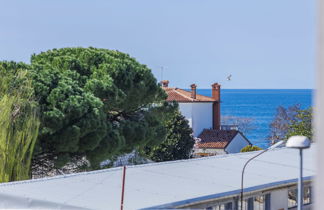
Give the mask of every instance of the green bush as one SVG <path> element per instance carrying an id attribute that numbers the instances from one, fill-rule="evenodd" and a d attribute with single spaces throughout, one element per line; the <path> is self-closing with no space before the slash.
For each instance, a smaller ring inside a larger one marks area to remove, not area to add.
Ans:
<path id="1" fill-rule="evenodd" d="M 246 146 L 243 148 L 242 148 L 240 152 L 248 152 L 261 150 L 263 149 L 257 146 L 252 145 L 248 145 Z"/>

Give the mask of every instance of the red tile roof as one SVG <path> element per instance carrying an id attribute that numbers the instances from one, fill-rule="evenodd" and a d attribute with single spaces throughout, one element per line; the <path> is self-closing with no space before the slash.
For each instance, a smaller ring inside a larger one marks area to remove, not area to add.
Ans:
<path id="1" fill-rule="evenodd" d="M 199 148 L 203 148 L 208 149 L 206 148 L 218 149 L 222 149 L 226 147 L 228 143 L 229 142 L 206 142 L 202 143 L 203 142 L 199 143 L 198 143 L 197 147 Z"/>
<path id="2" fill-rule="evenodd" d="M 191 92 L 178 88 L 162 87 L 166 92 L 168 96 L 167 99 L 167 101 L 187 102 L 212 102 L 217 101 L 211 97 L 204 96 L 202 95 L 196 94 L 196 99 L 191 98 Z"/>
<path id="3" fill-rule="evenodd" d="M 200 135 L 197 137 L 201 139 L 201 141 L 197 145 L 198 148 L 211 148 L 215 149 L 219 148 L 222 149 L 226 147 L 233 139 L 239 132 L 240 131 L 234 130 L 220 130 L 208 129 L 204 129 Z"/>

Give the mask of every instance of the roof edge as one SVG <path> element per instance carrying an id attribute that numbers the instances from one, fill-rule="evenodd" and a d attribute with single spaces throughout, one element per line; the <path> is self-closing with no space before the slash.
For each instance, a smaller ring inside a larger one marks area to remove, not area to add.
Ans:
<path id="1" fill-rule="evenodd" d="M 239 134 L 243 137 L 243 139 L 247 141 L 249 145 L 253 145 L 252 144 L 244 135 L 241 131 L 237 130 L 237 134 L 232 138 L 224 148 L 224 150 L 228 147 L 235 137 Z"/>
<path id="2" fill-rule="evenodd" d="M 11 185 L 26 184 L 36 182 L 40 182 L 49 180 L 62 179 L 77 176 L 96 174 L 105 173 L 111 171 L 121 171 L 123 167 L 121 166 L 122 167 L 117 167 L 111 168 L 92 171 L 88 172 L 84 172 L 68 174 L 42 178 L 25 180 L 21 181 L 17 181 L 2 183 L 0 183 L 0 188 L 3 186 Z M 238 153 L 234 153 L 221 155 L 204 157 L 198 158 L 185 159 L 172 161 L 158 162 L 144 164 L 136 165 L 130 165 L 126 167 L 128 168 L 140 168 L 150 166 L 154 166 L 172 164 L 180 162 L 185 162 L 200 161 L 206 159 L 215 159 L 233 156 L 244 156 L 259 152 L 261 151 L 250 151 L 252 152 Z M 276 148 L 270 151 L 282 150 L 287 149 L 289 148 L 283 147 L 281 148 Z M 313 146 L 316 143 L 312 143 Z"/>
<path id="3" fill-rule="evenodd" d="M 166 209 L 184 207 L 189 204 L 192 204 L 202 202 L 206 200 L 210 200 L 228 196 L 239 195 L 241 191 L 239 188 L 238 190 L 236 190 L 220 193 L 194 198 L 189 199 L 160 205 L 156 206 L 148 207 L 140 209 L 141 210 Z M 244 188 L 245 193 L 249 192 L 258 191 L 262 189 L 265 190 L 270 189 L 284 185 L 288 185 L 293 184 L 298 182 L 298 181 L 297 177 L 296 179 L 292 179 L 274 182 L 266 184 L 254 186 L 252 187 Z M 314 176 L 312 176 L 303 177 L 304 182 L 305 181 L 312 181 L 313 177 Z"/>

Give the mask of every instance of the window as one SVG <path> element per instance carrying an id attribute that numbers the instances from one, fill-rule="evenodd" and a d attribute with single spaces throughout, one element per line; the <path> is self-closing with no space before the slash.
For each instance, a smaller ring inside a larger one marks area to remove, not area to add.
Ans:
<path id="1" fill-rule="evenodd" d="M 232 202 L 228 202 L 230 203 L 226 203 L 225 206 L 225 210 L 233 210 L 233 206 Z"/>
<path id="2" fill-rule="evenodd" d="M 231 202 L 227 202 L 225 203 L 217 204 L 213 207 L 215 208 L 210 207 L 209 206 L 206 210 L 209 210 L 208 208 L 212 208 L 210 210 L 235 210 L 233 208 L 233 203 Z"/>
<path id="3" fill-rule="evenodd" d="M 305 205 L 310 204 L 311 202 L 311 188 L 310 186 L 306 186 L 305 188 L 304 186 L 304 193 L 303 198 L 304 196 L 303 203 Z"/>
<path id="4" fill-rule="evenodd" d="M 270 210 L 271 208 L 271 194 L 269 193 L 265 195 L 265 210 Z"/>
<path id="5" fill-rule="evenodd" d="M 288 208 L 293 208 L 297 206 L 298 195 L 298 191 L 297 188 L 293 188 L 293 189 L 288 190 Z M 311 187 L 309 186 L 304 186 L 303 203 L 305 205 L 310 204 L 311 202 Z"/>
<path id="6" fill-rule="evenodd" d="M 243 203 L 243 209 L 246 210 L 270 210 L 271 194 L 269 193 L 267 194 L 262 194 L 254 196 L 244 200 Z M 240 209 L 240 201 L 238 201 L 237 204 L 236 209 Z"/>
<path id="7" fill-rule="evenodd" d="M 243 204 L 243 209 L 246 210 L 254 210 L 254 197 L 253 197 L 246 199 L 244 203 Z"/>
<path id="8" fill-rule="evenodd" d="M 262 195 L 254 197 L 254 210 L 264 210 L 265 204 L 265 200 L 264 195 Z"/>
<path id="9" fill-rule="evenodd" d="M 292 190 L 288 190 L 288 208 L 296 207 L 297 205 L 297 189 L 290 189 Z"/>

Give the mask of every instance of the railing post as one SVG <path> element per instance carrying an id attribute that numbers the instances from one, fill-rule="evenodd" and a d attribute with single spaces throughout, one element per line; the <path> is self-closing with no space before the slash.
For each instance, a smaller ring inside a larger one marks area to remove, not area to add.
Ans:
<path id="1" fill-rule="evenodd" d="M 121 201 L 121 205 L 120 207 L 122 207 L 119 209 L 123 210 L 124 202 L 124 198 L 125 184 L 126 170 L 126 166 L 123 166 L 123 170 L 122 181 L 122 188 Z"/>

